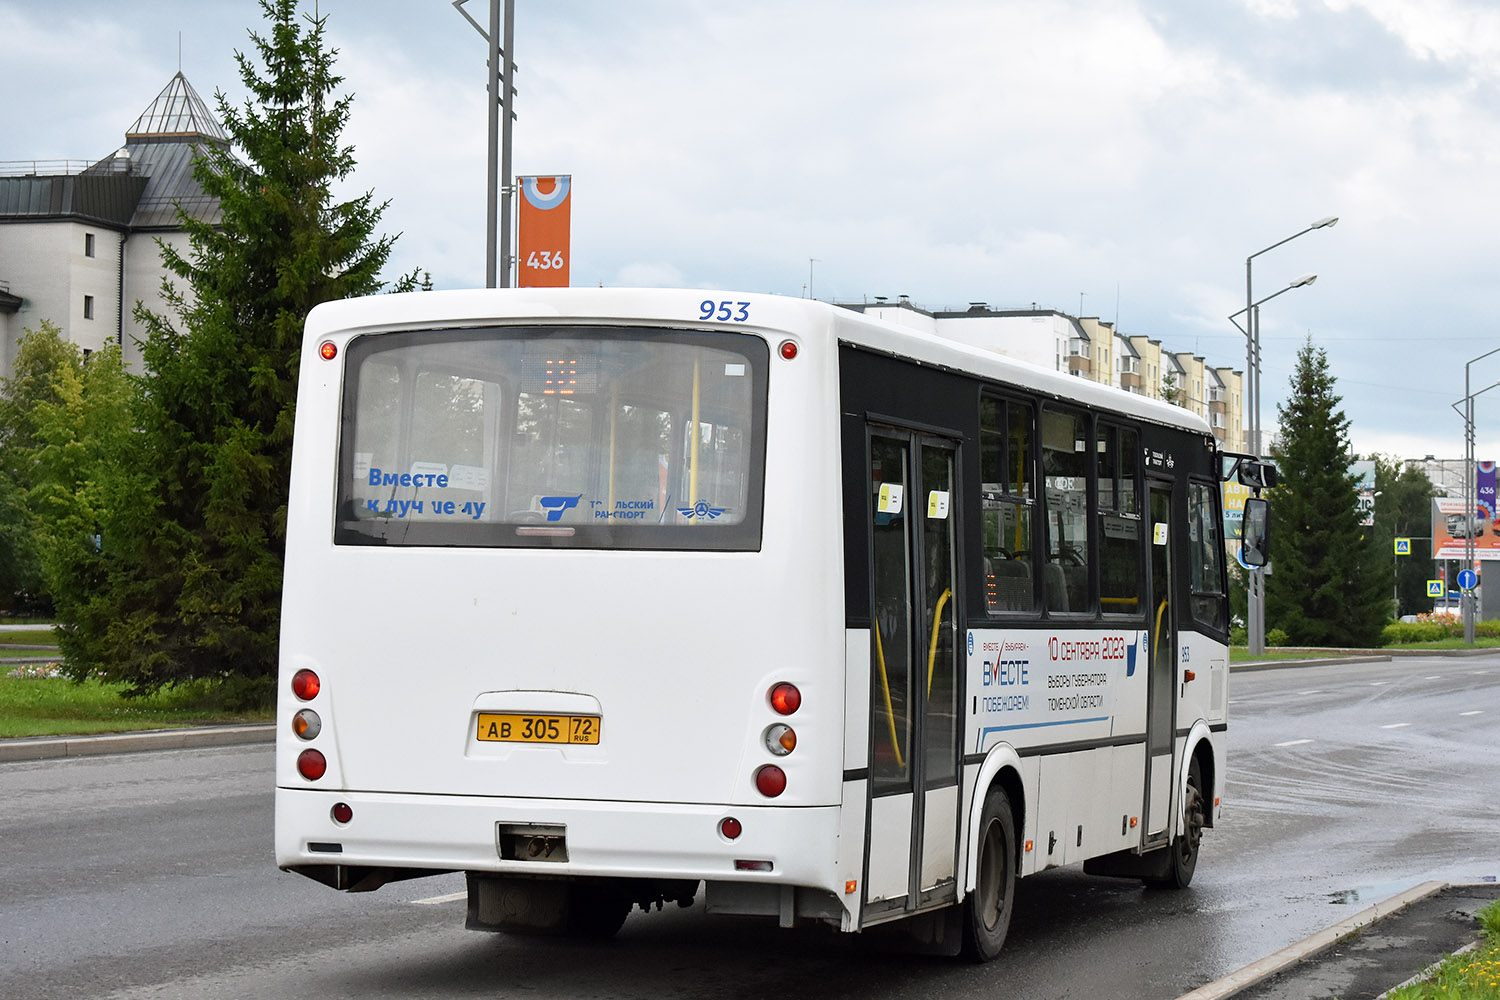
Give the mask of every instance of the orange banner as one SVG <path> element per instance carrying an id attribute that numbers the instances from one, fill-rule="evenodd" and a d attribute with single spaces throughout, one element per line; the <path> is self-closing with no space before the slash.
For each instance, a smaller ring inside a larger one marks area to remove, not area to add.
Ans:
<path id="1" fill-rule="evenodd" d="M 517 287 L 568 287 L 570 274 L 570 175 L 553 176 L 524 176 L 517 179 L 520 192 L 517 235 Z"/>

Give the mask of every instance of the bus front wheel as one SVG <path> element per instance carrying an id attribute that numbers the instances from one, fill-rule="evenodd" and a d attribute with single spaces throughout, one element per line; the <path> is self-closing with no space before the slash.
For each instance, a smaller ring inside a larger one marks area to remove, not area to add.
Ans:
<path id="1" fill-rule="evenodd" d="M 1206 809 L 1199 763 L 1196 758 L 1190 762 L 1183 806 L 1183 832 L 1170 846 L 1171 858 L 1169 870 L 1165 877 L 1157 880 L 1150 880 L 1153 884 L 1168 888 L 1179 889 L 1187 888 L 1192 880 L 1199 855 L 1203 830 L 1206 822 Z"/>
<path id="2" fill-rule="evenodd" d="M 979 850 L 976 886 L 965 902 L 964 949 L 968 956 L 977 961 L 989 961 L 998 955 L 1003 945 L 1011 918 L 1015 883 L 1016 843 L 1012 810 L 1008 797 L 1001 788 L 992 788 L 986 796 L 978 840 Z"/>

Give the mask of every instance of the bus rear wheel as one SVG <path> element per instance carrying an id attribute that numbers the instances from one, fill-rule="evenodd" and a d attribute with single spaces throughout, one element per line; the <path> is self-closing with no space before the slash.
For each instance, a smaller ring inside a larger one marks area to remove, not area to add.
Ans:
<path id="1" fill-rule="evenodd" d="M 996 788 L 987 793 L 978 838 L 978 869 L 975 889 L 964 902 L 964 953 L 975 961 L 989 961 L 999 954 L 1008 932 L 1014 896 L 1016 843 L 1011 805 L 1003 790 Z"/>

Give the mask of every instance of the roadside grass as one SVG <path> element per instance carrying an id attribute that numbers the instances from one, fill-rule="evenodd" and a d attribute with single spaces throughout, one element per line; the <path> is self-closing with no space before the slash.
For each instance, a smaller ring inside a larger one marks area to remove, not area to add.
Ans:
<path id="1" fill-rule="evenodd" d="M 0 626 L 0 644 L 32 644 L 57 645 L 52 631 L 28 630 L 7 630 Z"/>
<path id="2" fill-rule="evenodd" d="M 1495 901 L 1475 914 L 1484 932 L 1484 939 L 1476 950 L 1447 958 L 1423 981 L 1385 993 L 1387 1000 L 1494 1000 L 1500 1000 L 1500 901 Z"/>
<path id="3" fill-rule="evenodd" d="M 77 735 L 138 730 L 188 728 L 201 725 L 262 723 L 272 721 L 272 710 L 231 710 L 225 707 L 225 692 L 213 681 L 194 681 L 136 698 L 124 697 L 124 686 L 95 680 L 76 682 L 60 677 L 34 677 L 16 678 L 0 675 L 0 738 Z"/>

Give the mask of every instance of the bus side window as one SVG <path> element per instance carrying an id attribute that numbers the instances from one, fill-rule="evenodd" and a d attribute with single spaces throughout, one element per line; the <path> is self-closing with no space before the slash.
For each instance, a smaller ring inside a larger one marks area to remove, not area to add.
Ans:
<path id="1" fill-rule="evenodd" d="M 1221 631 L 1225 628 L 1223 591 L 1224 567 L 1224 548 L 1216 499 L 1217 486 L 1192 481 L 1189 485 L 1189 523 L 1191 605 L 1193 618 L 1210 629 Z"/>
<path id="2" fill-rule="evenodd" d="M 1138 504 L 1137 480 L 1139 469 L 1138 435 L 1135 430 L 1101 423 L 1099 433 L 1098 499 L 1100 542 L 1101 609 L 1107 614 L 1138 614 L 1141 609 L 1139 587 L 1143 546 L 1142 537 L 1143 521 Z"/>
<path id="3" fill-rule="evenodd" d="M 987 613 L 1031 612 L 1035 609 L 1032 537 L 1032 476 L 1030 467 L 1032 416 L 1028 406 L 985 396 L 981 402 L 981 519 L 983 542 L 983 566 Z"/>
<path id="4" fill-rule="evenodd" d="M 1084 416 L 1080 413 L 1046 408 L 1042 415 L 1042 459 L 1047 515 L 1046 563 L 1043 578 L 1047 609 L 1053 611 L 1090 612 L 1088 516 L 1089 436 Z"/>

